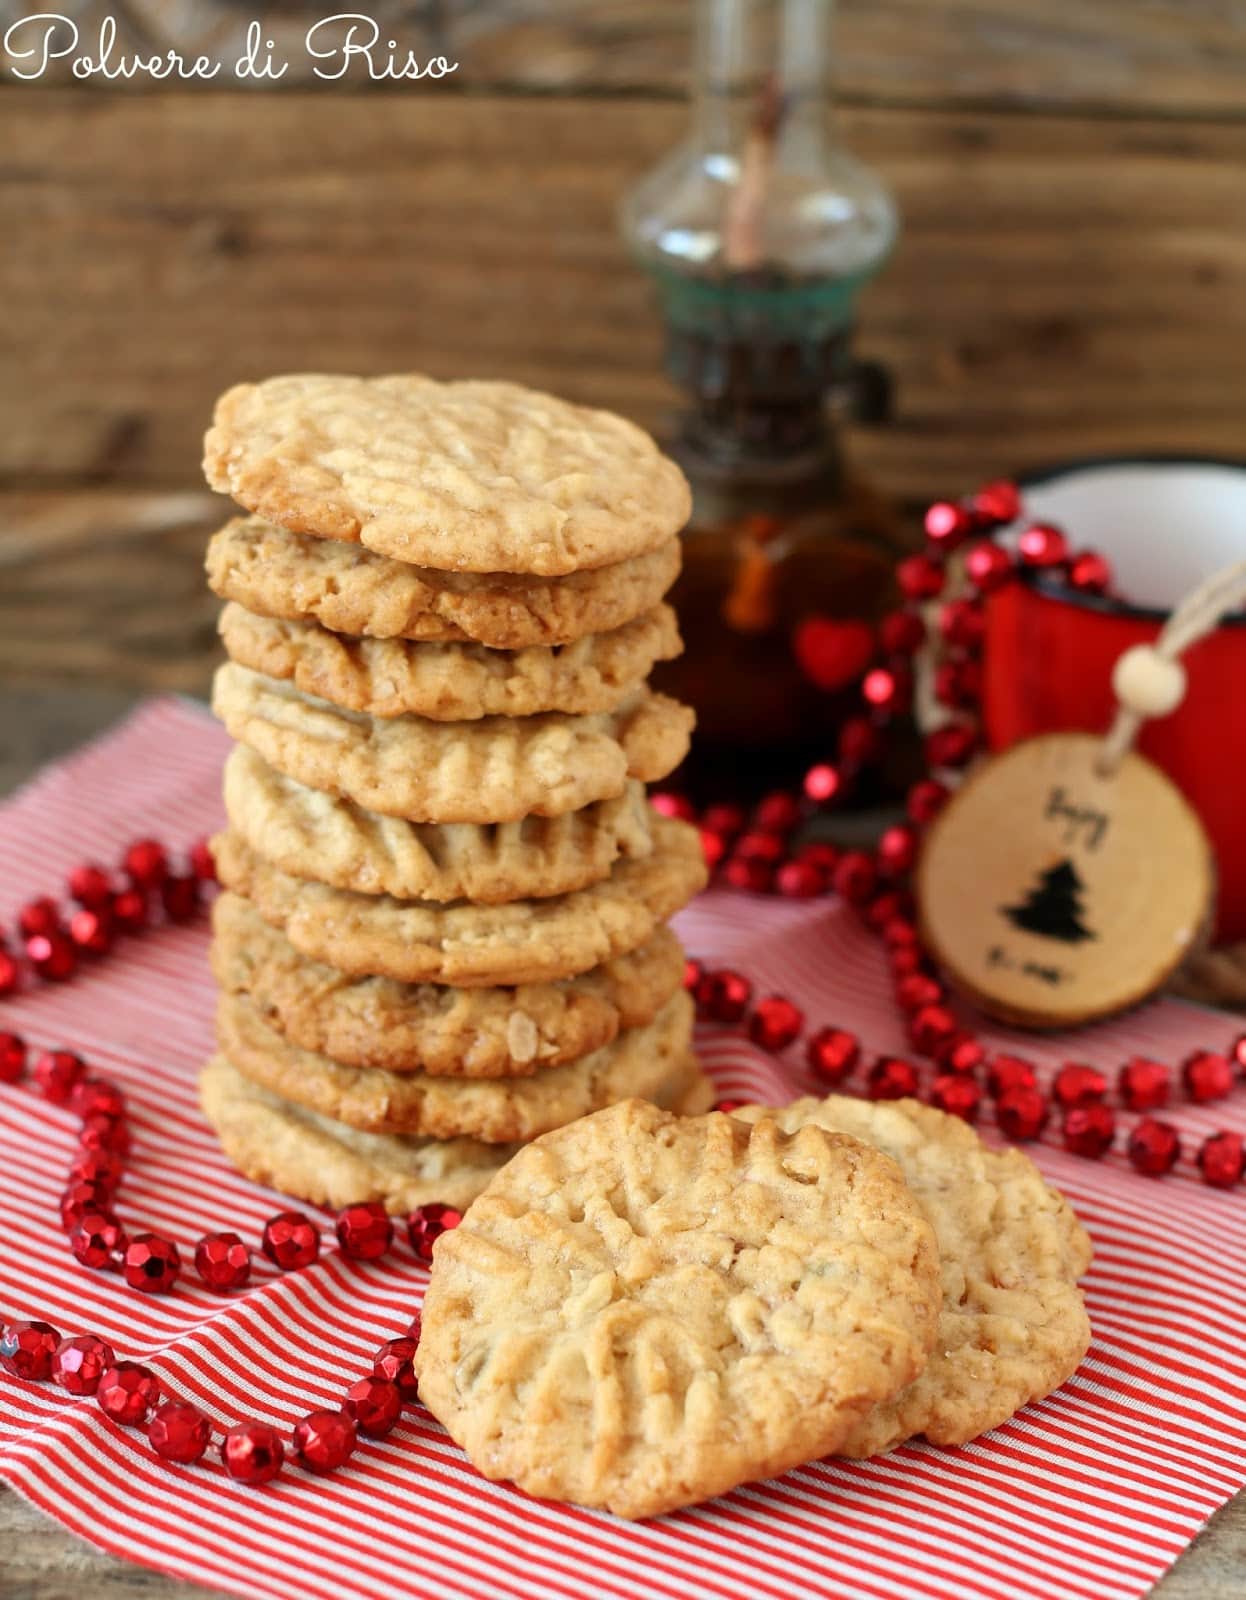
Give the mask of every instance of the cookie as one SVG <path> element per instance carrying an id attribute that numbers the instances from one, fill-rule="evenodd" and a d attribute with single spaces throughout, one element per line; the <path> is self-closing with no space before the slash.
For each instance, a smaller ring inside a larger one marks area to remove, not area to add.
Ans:
<path id="1" fill-rule="evenodd" d="M 530 814 L 557 816 L 623 793 L 629 777 L 648 783 L 664 778 L 686 756 L 693 719 L 690 708 L 641 688 L 614 712 L 572 718 L 553 713 L 525 718 L 486 717 L 470 723 L 441 723 L 415 717 L 380 720 L 305 696 L 289 685 L 228 662 L 216 671 L 211 705 L 233 737 L 250 746 L 270 764 L 303 784 L 352 800 L 370 810 L 419 822 L 494 823 L 516 821 Z"/>
<path id="2" fill-rule="evenodd" d="M 681 542 L 672 538 L 644 556 L 551 580 L 512 574 L 444 573 L 389 560 L 361 548 L 290 532 L 254 518 L 233 519 L 210 540 L 205 563 L 210 586 L 221 598 L 238 602 L 251 612 L 277 618 L 314 620 L 340 634 L 425 641 L 474 641 L 496 650 L 565 645 L 591 634 L 608 633 L 657 605 L 679 575 Z"/>
<path id="3" fill-rule="evenodd" d="M 656 1515 L 834 1451 L 871 1405 L 885 1400 L 918 1375 L 936 1335 L 940 1294 L 937 1252 L 930 1226 L 890 1158 L 849 1137 L 808 1126 L 789 1136 L 767 1119 L 753 1126 L 720 1114 L 681 1119 L 633 1099 L 562 1128 L 524 1147 L 490 1183 L 457 1230 L 437 1240 L 416 1361 L 422 1399 L 487 1478 L 512 1480 L 529 1494 L 608 1509 L 628 1519 Z"/>
<path id="4" fill-rule="evenodd" d="M 202 1070 L 199 1083 L 202 1109 L 231 1162 L 250 1179 L 331 1210 L 378 1199 L 397 1215 L 432 1202 L 466 1208 L 513 1152 L 512 1147 L 485 1144 L 469 1139 L 441 1140 L 366 1134 L 294 1105 L 244 1077 L 219 1053 Z"/>
<path id="5" fill-rule="evenodd" d="M 562 894 L 604 879 L 619 858 L 639 858 L 651 853 L 653 813 L 642 785 L 631 779 L 619 796 L 555 818 L 530 817 L 499 825 L 414 823 L 380 815 L 285 777 L 246 746 L 236 746 L 225 763 L 224 802 L 232 828 L 258 855 L 285 872 L 365 894 L 388 894 L 400 899 L 448 902 L 466 898 L 482 905 Z"/>
<path id="6" fill-rule="evenodd" d="M 942 1262 L 943 1304 L 936 1347 L 927 1367 L 906 1390 L 876 1407 L 837 1447 L 840 1454 L 858 1456 L 876 1455 L 919 1433 L 939 1445 L 959 1445 L 1004 1422 L 1029 1401 L 1045 1396 L 1068 1378 L 1081 1362 L 1090 1341 L 1090 1326 L 1077 1280 L 1091 1265 L 1091 1243 L 1067 1201 L 1047 1184 L 1033 1162 L 1016 1148 L 990 1149 L 962 1120 L 910 1099 L 875 1103 L 833 1095 L 825 1100 L 803 1099 L 781 1108 L 745 1107 L 733 1114 L 748 1121 L 771 1117 L 789 1132 L 812 1124 L 861 1139 L 895 1159 L 934 1229 Z"/>
<path id="7" fill-rule="evenodd" d="M 386 978 L 352 978 L 302 956 L 241 897 L 227 891 L 217 895 L 212 912 L 214 936 L 211 953 L 213 973 L 224 992 L 246 994 L 272 1028 L 298 1046 L 349 1065 L 470 1078 L 514 1077 L 580 1058 L 610 1043 L 623 1030 L 648 1024 L 682 984 L 684 956 L 677 938 L 663 927 L 642 947 L 567 981 L 505 988 L 462 988 L 402 984 Z"/>
<path id="8" fill-rule="evenodd" d="M 624 1097 L 640 1096 L 666 1104 L 687 1090 L 692 1020 L 692 1000 L 682 991 L 669 1000 L 652 1023 L 620 1034 L 612 1043 L 586 1057 L 521 1078 L 482 1080 L 430 1076 L 421 1072 L 393 1073 L 384 1069 L 350 1067 L 296 1047 L 268 1026 L 248 997 L 222 994 L 216 1015 L 220 1049 L 243 1075 L 294 1103 L 362 1130 L 442 1138 L 469 1137 L 493 1144 L 527 1140 Z M 714 1101 L 707 1082 L 703 1111 Z"/>
<path id="9" fill-rule="evenodd" d="M 268 864 L 231 833 L 217 836 L 212 845 L 221 884 L 251 900 L 265 920 L 282 931 L 299 952 L 351 976 L 387 976 L 406 983 L 438 983 L 471 988 L 564 980 L 637 948 L 705 885 L 707 874 L 699 834 L 687 824 L 658 816 L 653 822 L 654 851 L 647 857 L 619 862 L 608 879 L 566 895 L 494 906 L 429 907 L 382 896 L 364 896 L 293 877 Z"/>
<path id="10" fill-rule="evenodd" d="M 220 616 L 220 635 L 232 660 L 270 678 L 290 681 L 302 692 L 381 719 L 413 714 L 438 721 L 465 721 L 493 715 L 524 717 L 545 712 L 585 715 L 614 710 L 642 685 L 657 661 L 673 659 L 683 649 L 673 610 L 661 604 L 609 633 L 588 636 L 566 647 L 533 646 L 519 651 L 500 651 L 477 644 L 412 642 L 398 639 L 353 638 L 334 633 L 315 622 L 280 620 L 258 615 L 230 602 Z"/>
<path id="11" fill-rule="evenodd" d="M 292 374 L 232 388 L 219 399 L 205 442 L 204 468 L 209 484 L 247 509 L 293 531 L 358 543 L 391 558 L 442 570 L 560 575 L 621 561 L 652 550 L 678 532 L 691 512 L 690 490 L 681 472 L 640 428 L 608 412 L 586 408 L 510 383 L 483 381 L 438 382 L 417 373 L 371 378 L 323 374 Z"/>

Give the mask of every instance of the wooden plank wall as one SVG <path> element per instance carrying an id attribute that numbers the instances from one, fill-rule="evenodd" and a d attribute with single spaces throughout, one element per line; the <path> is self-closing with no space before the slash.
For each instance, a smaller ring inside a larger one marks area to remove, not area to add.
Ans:
<path id="1" fill-rule="evenodd" d="M 199 437 L 214 394 L 234 379 L 295 367 L 500 373 L 618 407 L 659 428 L 673 395 L 659 372 L 660 336 L 647 286 L 628 261 L 614 225 L 618 196 L 680 133 L 690 7 L 676 0 L 446 0 L 375 8 L 407 43 L 461 61 L 451 81 L 361 92 L 302 81 L 264 92 L 225 87 L 114 90 L 49 82 L 0 88 L 0 199 L 8 235 L 0 260 L 6 376 L 0 396 L 0 481 L 12 488 L 188 486 L 196 480 Z M 1083 451 L 1155 447 L 1239 453 L 1246 326 L 1246 0 L 843 0 L 838 31 L 838 80 L 844 137 L 894 185 L 904 216 L 904 239 L 890 268 L 864 302 L 860 349 L 890 362 L 898 377 L 899 415 L 892 427 L 860 434 L 854 448 L 887 488 L 913 498 L 964 487 L 984 475 Z M 125 15 L 151 42 L 221 40 L 242 14 L 237 8 L 130 0 Z"/>

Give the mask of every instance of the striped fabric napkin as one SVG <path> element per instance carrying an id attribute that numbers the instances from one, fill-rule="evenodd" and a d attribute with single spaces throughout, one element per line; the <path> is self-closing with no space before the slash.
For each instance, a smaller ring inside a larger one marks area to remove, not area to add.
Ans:
<path id="1" fill-rule="evenodd" d="M 1097 1260 L 1087 1282 L 1096 1342 L 1073 1381 L 990 1436 L 957 1451 L 910 1444 L 873 1463 L 823 1462 L 642 1526 L 532 1500 L 479 1478 L 429 1415 L 414 1407 L 386 1440 L 362 1444 L 350 1469 L 324 1480 L 292 1468 L 262 1490 L 233 1485 L 216 1464 L 185 1468 L 160 1464 L 137 1433 L 112 1427 L 90 1400 L 0 1374 L 0 1475 L 68 1528 L 117 1555 L 244 1595 L 309 1600 L 597 1596 L 791 1600 L 791 1596 L 963 1597 L 1110 1600 L 1144 1595 L 1211 1513 L 1246 1482 L 1246 1193 L 1203 1187 L 1189 1158 L 1207 1131 L 1246 1126 L 1246 1090 L 1225 1105 L 1175 1108 L 1188 1147 L 1178 1171 L 1161 1181 L 1137 1176 L 1117 1153 L 1099 1164 L 1067 1155 L 1051 1141 L 1033 1148 L 1046 1174 L 1071 1197 L 1094 1239 Z M 173 1298 L 144 1299 L 72 1262 L 55 1216 L 75 1122 L 24 1086 L 0 1086 L 0 1317 L 40 1316 L 65 1333 L 98 1332 L 127 1357 L 152 1362 L 170 1393 L 196 1401 L 221 1422 L 254 1416 L 288 1429 L 307 1410 L 332 1403 L 417 1307 L 427 1275 L 404 1248 L 371 1266 L 344 1261 L 330 1232 L 316 1266 L 282 1277 L 260 1259 L 250 1290 L 226 1300 L 198 1291 L 191 1272 Z M 280 1201 L 232 1172 L 196 1110 L 195 1071 L 211 1047 L 213 998 L 204 923 L 152 932 L 69 983 L 0 1002 L 0 1026 L 19 1029 L 34 1046 L 68 1044 L 127 1091 L 136 1139 L 122 1209 L 188 1246 L 206 1229 L 234 1228 L 253 1241 Z M 220 824 L 219 770 L 228 742 L 199 708 L 163 698 L 147 704 L 120 729 L 45 772 L 0 811 L 0 915 L 57 886 L 80 859 L 114 859 L 128 839 L 149 831 L 178 846 Z M 857 1031 L 870 1051 L 903 1051 L 877 948 L 833 902 L 798 905 L 708 894 L 677 923 L 690 952 L 734 967 L 804 1006 L 811 1026 L 833 1022 Z M 1111 1070 L 1135 1052 L 1174 1062 L 1197 1046 L 1225 1048 L 1234 1019 L 1168 1000 L 1065 1040 L 995 1036 L 1050 1069 L 1071 1055 Z M 809 1088 L 797 1049 L 775 1061 L 725 1030 L 703 1029 L 698 1043 L 725 1096 L 784 1099 Z"/>

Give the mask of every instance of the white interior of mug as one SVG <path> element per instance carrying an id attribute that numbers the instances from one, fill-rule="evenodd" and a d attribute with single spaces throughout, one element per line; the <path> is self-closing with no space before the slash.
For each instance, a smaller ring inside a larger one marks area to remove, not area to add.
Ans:
<path id="1" fill-rule="evenodd" d="M 1233 561 L 1246 558 L 1246 468 L 1194 462 L 1134 462 L 1075 466 L 1023 489 L 1027 520 L 1051 521 L 1066 531 L 1073 549 L 1094 548 L 1109 559 L 1115 574 L 1115 590 L 1127 603 L 1170 609 L 1201 581 Z"/>

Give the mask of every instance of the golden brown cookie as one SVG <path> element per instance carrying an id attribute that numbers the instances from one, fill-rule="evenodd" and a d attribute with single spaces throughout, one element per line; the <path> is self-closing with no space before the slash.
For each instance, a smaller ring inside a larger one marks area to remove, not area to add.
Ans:
<path id="1" fill-rule="evenodd" d="M 930 1228 L 892 1160 L 851 1138 L 810 1127 L 788 1136 L 770 1120 L 752 1127 L 722 1114 L 682 1119 L 630 1100 L 548 1134 L 520 1151 L 491 1182 L 459 1228 L 437 1240 L 417 1359 L 421 1397 L 486 1478 L 512 1480 L 529 1494 L 606 1508 L 628 1518 L 655 1516 L 836 1450 L 870 1405 L 884 1401 L 918 1374 L 935 1339 L 940 1297 L 937 1253 Z"/>
<path id="2" fill-rule="evenodd" d="M 512 1147 L 485 1144 L 469 1139 L 440 1140 L 364 1133 L 288 1102 L 241 1075 L 220 1053 L 201 1070 L 200 1104 L 231 1162 L 249 1178 L 315 1204 L 333 1209 L 380 1199 L 392 1213 L 404 1213 L 431 1202 L 466 1208 L 513 1152 Z"/>
<path id="3" fill-rule="evenodd" d="M 252 612 L 276 618 L 311 619 L 340 634 L 425 641 L 474 641 L 497 650 L 566 645 L 586 636 L 610 632 L 656 606 L 674 583 L 680 569 L 681 543 L 677 538 L 630 560 L 553 579 L 507 574 L 448 573 L 392 561 L 355 546 L 290 532 L 252 517 L 234 519 L 211 538 L 205 563 L 211 588 L 222 598 L 238 602 Z"/>
<path id="4" fill-rule="evenodd" d="M 437 382 L 418 373 L 369 378 L 326 374 L 294 374 L 236 386 L 220 397 L 205 442 L 205 471 L 209 484 L 260 516 L 295 531 L 354 542 L 398 560 L 443 570 L 561 575 L 625 560 L 653 549 L 679 531 L 690 513 L 690 492 L 681 472 L 638 427 L 611 413 L 588 409 L 512 383 L 484 381 Z"/>
<path id="5" fill-rule="evenodd" d="M 668 1001 L 651 1024 L 624 1032 L 608 1045 L 579 1060 L 519 1078 L 480 1080 L 347 1066 L 295 1046 L 267 1025 L 256 1006 L 246 996 L 223 994 L 218 1004 L 217 1029 L 220 1049 L 242 1074 L 290 1101 L 361 1130 L 445 1138 L 468 1137 L 495 1144 L 527 1140 L 621 1098 L 639 1096 L 667 1105 L 687 1092 L 692 1022 L 692 999 L 681 991 Z M 715 1097 L 707 1082 L 704 1111 Z"/>
<path id="6" fill-rule="evenodd" d="M 659 929 L 647 944 L 568 981 L 503 988 L 457 988 L 402 984 L 386 978 L 352 978 L 304 957 L 243 898 L 226 891 L 217 896 L 212 913 L 214 933 L 211 955 L 214 974 L 223 991 L 246 994 L 271 1026 L 296 1045 L 353 1066 L 472 1078 L 520 1076 L 578 1059 L 610 1043 L 622 1029 L 646 1026 L 682 984 L 684 956 L 678 941 L 668 929 Z"/>
<path id="7" fill-rule="evenodd" d="M 436 908 L 379 896 L 365 896 L 292 877 L 267 864 L 232 833 L 216 836 L 212 845 L 221 884 L 250 899 L 270 925 L 281 929 L 297 951 L 351 976 L 385 975 L 406 983 L 438 983 L 477 988 L 566 980 L 642 945 L 705 884 L 707 876 L 699 834 L 686 824 L 659 816 L 653 823 L 654 851 L 646 858 L 622 861 L 604 881 L 566 895 L 496 906 L 454 905 Z"/>
<path id="8" fill-rule="evenodd" d="M 734 1114 L 749 1122 L 771 1117 L 789 1132 L 812 1124 L 858 1138 L 893 1157 L 934 1228 L 942 1263 L 943 1303 L 936 1346 L 928 1365 L 910 1386 L 873 1409 L 838 1446 L 838 1453 L 854 1456 L 878 1455 L 917 1433 L 941 1445 L 961 1444 L 1006 1421 L 1022 1406 L 1053 1391 L 1075 1371 L 1089 1346 L 1090 1327 L 1077 1281 L 1091 1265 L 1091 1243 L 1067 1201 L 1046 1183 L 1033 1162 L 1016 1148 L 989 1149 L 964 1121 L 910 1099 L 882 1103 L 833 1095 L 825 1100 L 803 1099 L 781 1108 L 744 1107 Z"/>
<path id="9" fill-rule="evenodd" d="M 377 719 L 304 696 L 287 684 L 230 662 L 217 669 L 211 705 L 232 736 L 250 746 L 270 764 L 303 784 L 346 798 L 370 810 L 419 822 L 494 823 L 516 821 L 530 814 L 555 817 L 622 793 L 630 777 L 646 783 L 664 778 L 686 756 L 693 719 L 692 710 L 647 689 L 637 691 L 615 711 L 584 718 L 549 714 L 523 718 L 490 717 L 467 723 L 441 723 L 415 717 Z"/>
<path id="10" fill-rule="evenodd" d="M 651 853 L 653 813 L 642 785 L 631 779 L 619 796 L 552 819 L 534 816 L 498 825 L 414 823 L 378 814 L 286 777 L 245 746 L 236 746 L 227 759 L 224 776 L 225 807 L 233 830 L 259 855 L 282 871 L 364 894 L 388 894 L 400 899 L 448 902 L 464 898 L 483 905 L 566 893 L 604 879 L 619 858 L 639 858 Z"/>
<path id="11" fill-rule="evenodd" d="M 249 612 L 230 602 L 220 616 L 220 634 L 232 660 L 270 678 L 290 681 L 302 692 L 381 719 L 409 715 L 440 721 L 466 721 L 488 716 L 526 717 L 548 711 L 583 716 L 614 710 L 643 684 L 656 662 L 675 658 L 682 646 L 673 610 L 660 604 L 609 633 L 588 636 L 567 647 L 534 646 L 515 651 L 501 651 L 472 643 L 420 643 L 398 639 L 354 638 L 333 633 L 316 622 L 280 620 Z"/>

